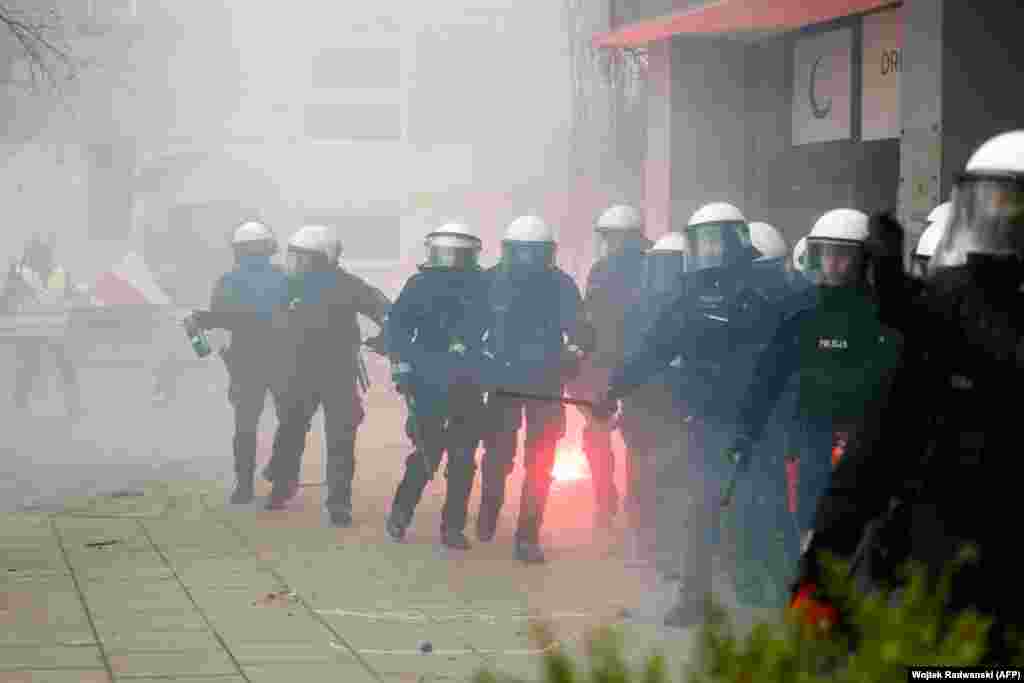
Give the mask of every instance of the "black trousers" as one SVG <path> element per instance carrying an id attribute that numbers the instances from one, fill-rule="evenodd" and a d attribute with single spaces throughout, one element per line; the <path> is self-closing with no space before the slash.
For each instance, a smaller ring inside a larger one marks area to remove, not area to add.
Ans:
<path id="1" fill-rule="evenodd" d="M 445 474 L 446 480 L 446 494 L 441 521 L 442 531 L 463 531 L 466 523 L 469 501 L 476 470 L 475 455 L 480 439 L 480 425 L 483 407 L 481 390 L 478 386 L 457 384 L 445 391 L 433 390 L 426 387 L 413 388 L 411 407 L 406 429 L 415 446 L 414 452 L 407 457 L 403 477 L 396 491 L 392 506 L 392 516 L 403 528 L 408 526 L 427 485 L 433 478 L 443 458 L 447 455 Z"/>
<path id="2" fill-rule="evenodd" d="M 518 540 L 537 544 L 551 484 L 557 444 L 565 434 L 566 424 L 565 410 L 563 404 L 523 400 L 491 395 L 487 408 L 488 433 L 484 437 L 485 452 L 482 463 L 482 483 L 481 514 L 497 515 L 504 501 L 506 477 L 512 472 L 517 449 L 517 435 L 525 411 L 526 424 L 525 455 L 524 462 L 526 474 L 523 484 L 516 536 Z"/>
<path id="3" fill-rule="evenodd" d="M 278 402 L 279 425 L 274 439 L 272 459 L 267 468 L 267 474 L 275 482 L 295 481 L 299 478 L 302 454 L 313 417 L 320 406 L 324 407 L 327 450 L 325 455 L 328 495 L 325 505 L 330 511 L 351 512 L 352 485 L 355 467 L 355 444 L 358 428 L 365 416 L 354 377 L 341 381 L 326 375 L 319 378 L 309 378 L 304 381 L 293 381 Z"/>

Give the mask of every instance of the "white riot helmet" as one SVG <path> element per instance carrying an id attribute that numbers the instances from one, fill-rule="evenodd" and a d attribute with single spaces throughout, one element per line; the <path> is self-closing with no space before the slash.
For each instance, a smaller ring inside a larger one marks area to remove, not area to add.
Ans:
<path id="1" fill-rule="evenodd" d="M 976 254 L 980 257 L 996 257 L 1024 259 L 1024 130 L 1017 130 L 995 136 L 980 146 L 969 160 L 964 171 L 956 176 L 953 192 L 951 218 L 937 245 L 929 266 L 930 273 L 939 268 L 967 265 L 969 254 Z"/>
<path id="2" fill-rule="evenodd" d="M 516 218 L 509 226 L 502 241 L 502 264 L 507 267 L 539 269 L 554 268 L 557 245 L 554 230 L 541 218 L 531 215 Z"/>
<path id="3" fill-rule="evenodd" d="M 482 242 L 467 225 L 460 223 L 447 223 L 435 231 L 427 235 L 424 243 L 427 250 L 427 262 L 421 267 L 430 268 L 464 270 L 474 270 L 479 268 L 479 256 L 482 246 Z"/>
<path id="4" fill-rule="evenodd" d="M 844 208 L 830 211 L 820 217 L 807 237 L 807 249 L 806 258 L 807 270 L 816 284 L 826 286 L 856 286 L 865 282 L 866 263 L 864 244 L 868 236 L 869 217 L 861 211 Z"/>
<path id="5" fill-rule="evenodd" d="M 598 240 L 598 258 L 603 259 L 621 250 L 625 244 L 631 240 L 638 241 L 643 237 L 644 222 L 640 212 L 630 205 L 614 205 L 602 213 L 597 222 L 595 229 Z"/>
<path id="6" fill-rule="evenodd" d="M 275 235 L 266 225 L 258 221 L 246 221 L 234 231 L 231 241 L 232 247 L 237 257 L 248 255 L 270 257 L 278 251 L 278 243 Z"/>
<path id="7" fill-rule="evenodd" d="M 756 259 L 760 261 L 766 261 L 784 259 L 789 253 L 789 248 L 781 234 L 772 225 L 762 222 L 751 222 L 749 226 L 752 245 L 762 255 Z"/>
<path id="8" fill-rule="evenodd" d="M 300 274 L 319 271 L 328 271 L 336 268 L 342 251 L 340 242 L 331 228 L 321 225 L 305 225 L 289 239 L 287 259 L 289 272 L 293 274 Z"/>
<path id="9" fill-rule="evenodd" d="M 924 277 L 927 273 L 927 266 L 943 233 L 947 226 L 951 216 L 952 202 L 946 202 L 934 208 L 928 217 L 928 225 L 919 238 L 912 258 L 911 269 L 912 274 L 918 277 Z"/>
<path id="10" fill-rule="evenodd" d="M 685 236 L 679 233 L 670 232 L 659 239 L 646 253 L 644 260 L 644 289 L 653 295 L 672 294 L 678 290 L 678 284 L 683 274 L 686 270 L 687 242 Z"/>
<path id="11" fill-rule="evenodd" d="M 793 250 L 792 260 L 794 270 L 802 274 L 806 274 L 806 260 L 807 236 L 803 236 L 796 244 Z"/>
<path id="12" fill-rule="evenodd" d="M 688 268 L 694 271 L 733 265 L 744 261 L 748 262 L 759 255 L 751 242 L 749 226 L 741 211 L 736 207 L 727 203 L 712 203 L 702 207 L 692 215 L 683 233 L 687 240 L 687 250 L 690 256 Z"/>

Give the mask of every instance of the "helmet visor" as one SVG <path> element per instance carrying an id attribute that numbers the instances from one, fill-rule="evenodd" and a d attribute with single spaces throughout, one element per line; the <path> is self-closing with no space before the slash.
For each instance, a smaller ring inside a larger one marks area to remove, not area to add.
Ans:
<path id="1" fill-rule="evenodd" d="M 687 264 L 690 272 L 723 267 L 744 260 L 748 260 L 761 254 L 752 245 L 749 228 L 746 223 L 730 221 L 710 223 L 687 227 L 684 231 L 690 256 Z"/>
<path id="2" fill-rule="evenodd" d="M 806 270 L 814 283 L 823 286 L 854 286 L 862 283 L 865 263 L 863 245 L 859 242 L 808 237 L 805 258 Z"/>
<path id="3" fill-rule="evenodd" d="M 510 267 L 537 269 L 553 268 L 555 264 L 556 244 L 547 242 L 527 242 L 505 241 L 502 244 L 502 263 Z"/>
<path id="4" fill-rule="evenodd" d="M 426 267 L 460 270 L 470 270 L 478 268 L 479 247 L 462 247 L 432 244 L 428 243 L 426 247 L 427 251 Z"/>
<path id="5" fill-rule="evenodd" d="M 269 240 L 250 241 L 235 243 L 233 247 L 235 255 L 239 258 L 253 256 L 251 257 L 262 256 L 269 257 L 277 252 L 277 241 Z"/>
<path id="6" fill-rule="evenodd" d="M 967 264 L 968 253 L 1024 257 L 1024 177 L 1005 177 L 962 174 L 958 179 L 953 191 L 952 218 L 936 248 L 928 270 Z"/>
<path id="7" fill-rule="evenodd" d="M 627 230 L 618 230 L 597 228 L 595 236 L 597 249 L 597 259 L 604 259 L 623 250 L 630 242 L 639 242 L 642 238 L 643 234 L 641 229 Z"/>
<path id="8" fill-rule="evenodd" d="M 724 228 L 725 224 L 714 223 L 690 227 L 685 230 L 688 246 L 688 251 L 691 256 L 688 264 L 691 272 L 712 268 L 720 267 L 725 264 L 725 249 Z"/>
<path id="9" fill-rule="evenodd" d="M 686 256 L 685 252 L 665 251 L 659 252 L 653 251 L 648 253 L 644 259 L 644 276 L 643 285 L 646 291 L 653 295 L 668 294 L 679 291 L 682 276 L 686 269 Z"/>
<path id="10" fill-rule="evenodd" d="M 286 266 L 288 273 L 292 275 L 299 275 L 324 270 L 329 266 L 329 259 L 324 253 L 303 250 L 289 249 L 287 253 Z"/>
<path id="11" fill-rule="evenodd" d="M 920 278 L 924 278 L 927 274 L 930 257 L 917 254 L 914 254 L 911 259 L 910 268 L 910 274 L 915 277 Z"/>

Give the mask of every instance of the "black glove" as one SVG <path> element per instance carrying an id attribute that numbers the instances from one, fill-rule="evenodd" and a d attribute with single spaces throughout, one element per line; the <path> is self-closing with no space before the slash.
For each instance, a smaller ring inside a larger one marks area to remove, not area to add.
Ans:
<path id="1" fill-rule="evenodd" d="M 412 381 L 412 367 L 410 363 L 392 360 L 392 364 L 391 377 L 397 392 L 400 394 L 406 394 L 410 392 Z"/>
<path id="2" fill-rule="evenodd" d="M 196 328 L 203 330 L 215 329 L 216 325 L 216 315 L 210 311 L 202 310 L 195 310 L 190 314 L 192 325 Z"/>
<path id="3" fill-rule="evenodd" d="M 387 356 L 387 343 L 383 332 L 379 332 L 376 336 L 367 339 L 363 343 L 370 351 L 382 356 Z"/>
<path id="4" fill-rule="evenodd" d="M 728 464 L 739 468 L 740 472 L 745 472 L 749 467 L 753 446 L 753 442 L 749 437 L 741 435 L 735 438 L 730 447 L 725 450 L 725 458 Z"/>
<path id="5" fill-rule="evenodd" d="M 869 234 L 865 244 L 865 249 L 869 258 L 877 262 L 897 262 L 902 266 L 905 236 L 905 232 L 903 227 L 891 212 L 877 212 L 871 216 L 869 223 Z"/>
<path id="6" fill-rule="evenodd" d="M 565 383 L 569 383 L 577 379 L 580 375 L 583 368 L 583 350 L 576 346 L 570 345 L 563 348 L 561 354 L 561 374 Z"/>

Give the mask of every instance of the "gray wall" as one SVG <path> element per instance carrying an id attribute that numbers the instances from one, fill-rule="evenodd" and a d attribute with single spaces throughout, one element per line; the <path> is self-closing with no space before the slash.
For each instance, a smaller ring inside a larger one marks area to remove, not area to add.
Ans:
<path id="1" fill-rule="evenodd" d="M 729 40 L 689 37 L 673 39 L 671 145 L 672 223 L 679 226 L 700 204 L 722 200 L 738 204 L 750 220 L 763 220 L 777 227 L 791 245 L 809 231 L 814 221 L 829 209 L 848 207 L 869 211 L 896 207 L 899 182 L 899 142 L 895 140 L 860 142 L 856 122 L 852 140 L 792 146 L 792 46 L 796 33 L 748 46 Z M 852 107 L 859 112 L 859 83 L 855 77 Z"/>
<path id="2" fill-rule="evenodd" d="M 683 225 L 693 211 L 709 201 L 726 201 L 743 205 L 745 194 L 747 139 L 746 116 L 747 102 L 745 46 L 723 39 L 687 37 L 672 40 L 672 95 L 671 148 L 672 228 Z"/>
<path id="3" fill-rule="evenodd" d="M 750 166 L 748 170 L 746 214 L 750 220 L 763 220 L 777 227 L 791 245 L 810 230 L 814 221 L 828 210 L 843 207 L 855 208 L 868 212 L 897 207 L 899 180 L 899 140 L 863 141 L 859 140 L 860 79 L 859 72 L 860 49 L 858 21 L 844 20 L 813 28 L 809 32 L 852 25 L 855 29 L 852 134 L 850 140 L 792 146 L 792 121 L 793 45 L 799 32 L 764 41 L 748 48 L 748 117 Z"/>

